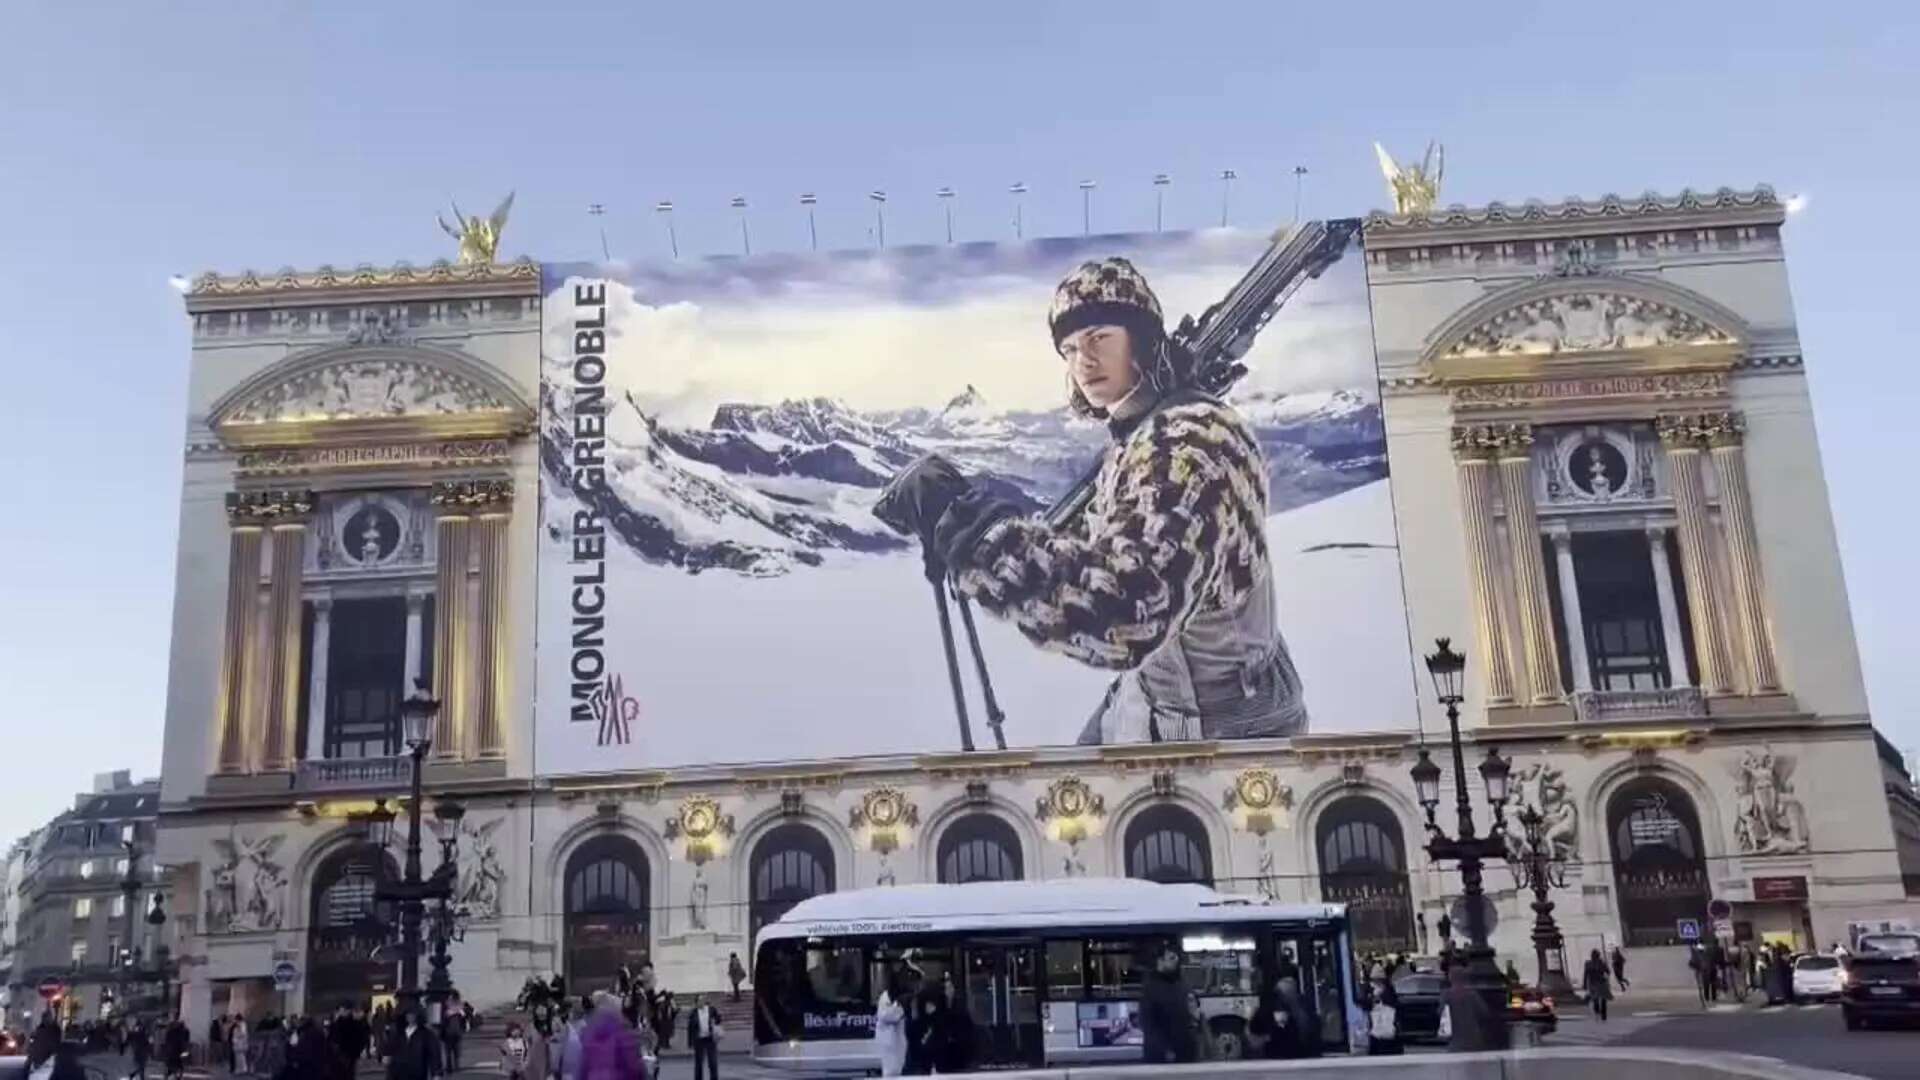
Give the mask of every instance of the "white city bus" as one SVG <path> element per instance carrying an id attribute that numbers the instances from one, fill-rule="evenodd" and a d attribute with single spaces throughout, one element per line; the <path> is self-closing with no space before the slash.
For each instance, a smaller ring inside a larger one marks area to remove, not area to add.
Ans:
<path id="1" fill-rule="evenodd" d="M 1347 921 L 1342 904 L 1282 904 L 1217 892 L 1202 885 L 1085 878 L 1056 881 L 901 886 L 832 893 L 803 901 L 758 933 L 754 952 L 755 1057 L 765 1065 L 809 1072 L 870 1072 L 880 1068 L 871 1037 L 876 998 L 895 979 L 923 988 L 941 988 L 966 1010 L 975 1031 L 970 1068 L 1019 1068 L 1141 1059 L 1139 1012 L 1142 981 L 1160 947 L 1171 944 L 1184 953 L 1184 985 L 1198 1002 L 1214 1056 L 1233 1057 L 1245 1052 L 1246 1028 L 1262 979 L 1294 973 L 1307 1002 L 1317 1013 L 1325 1050 L 1342 1053 L 1347 1048 L 1345 1003 L 1354 995 Z"/>

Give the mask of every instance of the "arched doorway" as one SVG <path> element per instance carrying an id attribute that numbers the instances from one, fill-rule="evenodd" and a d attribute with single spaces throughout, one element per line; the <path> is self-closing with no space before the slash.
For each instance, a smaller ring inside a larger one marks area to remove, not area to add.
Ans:
<path id="1" fill-rule="evenodd" d="M 1335 801 L 1319 815 L 1316 830 L 1316 848 L 1319 862 L 1322 901 L 1347 905 L 1355 949 L 1361 952 L 1409 951 L 1414 948 L 1411 899 L 1404 838 L 1399 822 L 1390 808 L 1378 799 L 1365 796 L 1346 796 Z"/>
<path id="2" fill-rule="evenodd" d="M 602 834 L 586 840 L 567 858 L 564 899 L 565 971 L 570 993 L 581 994 L 614 987 L 622 964 L 637 968 L 648 960 L 650 949 L 650 868 L 645 853 L 632 838 L 616 834 Z"/>
<path id="3" fill-rule="evenodd" d="M 1627 947 L 1684 945 L 1679 923 L 1687 919 L 1704 928 L 1711 893 L 1696 806 L 1690 796 L 1675 783 L 1659 777 L 1640 777 L 1622 786 L 1608 800 L 1607 813 L 1622 936 Z"/>
<path id="4" fill-rule="evenodd" d="M 1214 879 L 1208 836 L 1204 825 L 1193 813 L 1178 805 L 1163 803 L 1142 811 L 1129 823 L 1123 838 L 1125 876 L 1162 883 L 1194 883 L 1211 885 Z"/>
<path id="5" fill-rule="evenodd" d="M 756 937 L 763 926 L 778 919 L 801 901 L 835 890 L 835 865 L 832 850 L 825 836 L 811 826 L 794 823 L 781 825 L 766 833 L 754 846 L 751 862 L 750 940 Z"/>
<path id="6" fill-rule="evenodd" d="M 1022 848 L 1017 835 L 1008 823 L 993 814 L 978 812 L 967 814 L 952 822 L 941 834 L 937 850 L 937 880 L 944 884 L 960 884 L 979 881 L 1017 881 L 1023 878 Z"/>
<path id="7" fill-rule="evenodd" d="M 308 927 L 306 1013 L 323 1016 L 344 1005 L 368 1008 L 374 996 L 392 992 L 398 986 L 398 954 L 386 945 L 391 931 L 375 898 L 380 887 L 398 877 L 391 857 L 368 844 L 355 844 L 328 855 L 314 871 Z"/>

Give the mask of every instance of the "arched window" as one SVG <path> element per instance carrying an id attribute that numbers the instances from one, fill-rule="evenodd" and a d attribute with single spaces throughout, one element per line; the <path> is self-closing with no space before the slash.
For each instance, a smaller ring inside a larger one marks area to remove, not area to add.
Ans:
<path id="1" fill-rule="evenodd" d="M 751 864 L 750 939 L 756 937 L 763 926 L 778 919 L 799 902 L 835 890 L 835 870 L 833 853 L 825 836 L 811 826 L 796 823 L 778 826 L 767 833 L 754 846 Z"/>
<path id="2" fill-rule="evenodd" d="M 375 903 L 379 886 L 398 877 L 391 857 L 366 844 L 357 844 L 334 852 L 319 864 L 312 877 L 307 954 L 307 1008 L 317 1014 L 330 1012 L 342 1005 L 369 1007 L 373 996 L 393 991 L 397 984 L 397 961 L 392 952 L 381 948 L 389 936 L 381 905 Z"/>
<path id="3" fill-rule="evenodd" d="M 1195 883 L 1211 885 L 1213 880 L 1209 841 L 1205 827 L 1191 811 L 1172 804 L 1160 804 L 1142 811 L 1129 823 L 1124 836 L 1124 852 L 1126 876 L 1163 883 Z"/>
<path id="4" fill-rule="evenodd" d="M 1019 839 L 1010 825 L 993 814 L 979 812 L 968 814 L 952 822 L 941 834 L 937 851 L 937 880 L 945 884 L 961 884 L 978 881 L 1017 881 L 1023 878 L 1022 849 Z"/>
<path id="5" fill-rule="evenodd" d="M 1376 798 L 1356 795 L 1337 799 L 1319 815 L 1316 832 L 1322 900 L 1347 905 L 1355 948 L 1361 951 L 1399 951 L 1413 949 L 1411 903 L 1404 836 L 1393 810 Z"/>
<path id="6" fill-rule="evenodd" d="M 1674 783 L 1659 777 L 1641 777 L 1622 786 L 1608 799 L 1607 817 L 1623 938 L 1627 946 L 1668 946 L 1684 944 L 1678 928 L 1682 920 L 1693 920 L 1704 927 L 1711 891 L 1700 840 L 1698 812 L 1691 797 Z"/>
<path id="7" fill-rule="evenodd" d="M 565 972 L 571 993 L 583 993 L 613 988 L 622 964 L 637 968 L 647 961 L 650 951 L 650 866 L 645 854 L 636 841 L 620 834 L 601 834 L 585 841 L 568 857 L 564 876 Z"/>

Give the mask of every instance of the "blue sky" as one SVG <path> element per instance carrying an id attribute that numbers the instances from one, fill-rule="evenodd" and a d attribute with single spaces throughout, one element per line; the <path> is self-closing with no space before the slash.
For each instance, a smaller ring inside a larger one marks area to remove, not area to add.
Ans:
<path id="1" fill-rule="evenodd" d="M 1093 179 L 1096 230 L 1151 228 L 1154 172 L 1169 172 L 1168 225 L 1217 221 L 1221 167 L 1238 170 L 1233 216 L 1246 225 L 1291 215 L 1293 166 L 1305 164 L 1307 214 L 1352 212 L 1385 202 L 1368 142 L 1378 137 L 1407 156 L 1434 135 L 1448 144 L 1447 202 L 1770 184 L 1810 200 L 1790 229 L 1788 257 L 1874 712 L 1897 744 L 1920 746 L 1920 679 L 1907 653 L 1918 595 L 1906 555 L 1912 485 L 1890 484 L 1900 433 L 1920 407 L 1907 353 L 1920 328 L 1906 271 L 1906 223 L 1915 195 L 1920 17 L 1909 4 L 1472 4 L 1084 3 L 600 5 L 15 4 L 0 49 L 0 343 L 12 389 L 0 404 L 0 725 L 12 773 L 0 794 L 0 835 L 14 835 L 59 809 L 96 769 L 157 770 L 164 703 L 188 340 L 171 273 L 430 259 L 452 253 L 431 219 L 451 194 L 471 213 L 518 189 L 504 250 L 563 260 L 597 255 L 596 201 L 616 253 L 663 254 L 667 240 L 651 204 L 672 197 L 683 252 L 737 251 L 740 226 L 728 199 L 747 197 L 756 251 L 805 246 L 799 192 L 817 192 L 823 247 L 867 244 L 873 188 L 886 189 L 889 242 L 934 241 L 945 231 L 935 189 L 950 184 L 961 239 L 1010 236 L 1009 183 L 1025 181 L 1028 235 L 1078 231 L 1082 179 Z"/>

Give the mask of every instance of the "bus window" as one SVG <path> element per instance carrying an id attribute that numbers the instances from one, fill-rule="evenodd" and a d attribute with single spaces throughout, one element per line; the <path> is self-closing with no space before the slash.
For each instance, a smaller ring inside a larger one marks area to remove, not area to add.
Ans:
<path id="1" fill-rule="evenodd" d="M 1086 947 L 1086 967 L 1089 998 L 1137 998 L 1142 995 L 1143 974 L 1151 964 L 1145 954 L 1150 943 L 1145 939 L 1096 939 L 1088 941 Z"/>
<path id="2" fill-rule="evenodd" d="M 1085 944 L 1081 939 L 1068 940 L 1054 940 L 1047 942 L 1047 977 L 1048 999 L 1058 1001 L 1076 1001 L 1082 997 L 1084 985 L 1084 972 L 1083 965 Z"/>
<path id="3" fill-rule="evenodd" d="M 1255 969 L 1256 943 L 1251 936 L 1208 934 L 1188 934 L 1183 940 L 1182 982 L 1190 991 L 1202 995 L 1247 995 L 1257 993 Z"/>
<path id="4" fill-rule="evenodd" d="M 865 950 L 859 945 L 825 946 L 811 945 L 806 949 L 806 967 L 811 1003 L 817 1006 L 861 1006 L 869 1003 L 865 975 Z"/>
<path id="5" fill-rule="evenodd" d="M 1316 937 L 1307 942 L 1307 953 L 1302 968 L 1301 989 L 1303 996 L 1314 1004 L 1319 1016 L 1324 1046 L 1343 1050 L 1348 1047 L 1346 1004 L 1341 986 L 1340 959 L 1335 938 Z"/>

